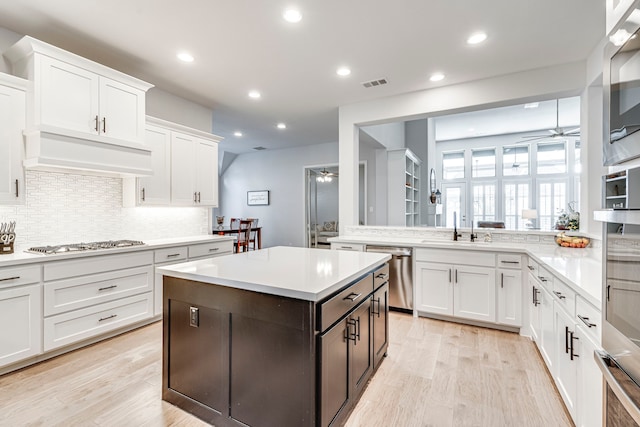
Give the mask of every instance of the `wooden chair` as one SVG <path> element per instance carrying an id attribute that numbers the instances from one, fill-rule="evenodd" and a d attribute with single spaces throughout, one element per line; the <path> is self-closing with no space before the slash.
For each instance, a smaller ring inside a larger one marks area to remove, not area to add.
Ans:
<path id="1" fill-rule="evenodd" d="M 242 252 L 249 250 L 249 245 L 251 229 L 252 220 L 240 220 L 238 230 L 237 239 L 235 243 L 235 252 L 238 253 L 240 252 L 240 248 L 243 248 Z"/>
<path id="2" fill-rule="evenodd" d="M 239 229 L 239 227 L 241 219 L 239 218 L 230 218 L 230 229 Z"/>
<path id="3" fill-rule="evenodd" d="M 250 220 L 252 221 L 249 242 L 252 247 L 253 250 L 256 250 L 257 240 L 256 236 L 257 232 L 256 228 L 258 227 L 258 218 L 249 218 L 246 220 Z"/>

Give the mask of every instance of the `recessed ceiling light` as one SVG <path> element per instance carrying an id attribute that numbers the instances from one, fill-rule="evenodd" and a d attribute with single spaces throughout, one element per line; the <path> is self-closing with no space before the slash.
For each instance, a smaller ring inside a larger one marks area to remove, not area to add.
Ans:
<path id="1" fill-rule="evenodd" d="M 443 80 L 445 78 L 444 74 L 440 73 L 435 73 L 430 76 L 430 81 L 435 82 Z"/>
<path id="2" fill-rule="evenodd" d="M 288 9 L 283 13 L 283 17 L 287 22 L 294 23 L 300 22 L 302 18 L 300 11 L 293 9 Z"/>
<path id="3" fill-rule="evenodd" d="M 256 91 L 257 90 L 253 90 L 248 93 L 248 96 L 253 99 L 259 99 L 261 96 L 260 92 Z"/>
<path id="4" fill-rule="evenodd" d="M 483 32 L 473 33 L 467 40 L 467 44 L 473 45 L 481 43 L 487 39 L 487 34 Z"/>
<path id="5" fill-rule="evenodd" d="M 347 76 L 351 74 L 351 70 L 349 68 L 345 67 L 341 67 L 337 69 L 336 73 L 340 76 Z"/>
<path id="6" fill-rule="evenodd" d="M 179 59 L 184 62 L 192 62 L 194 61 L 194 57 L 190 54 L 186 52 L 181 52 L 177 54 L 178 59 Z"/>
<path id="7" fill-rule="evenodd" d="M 235 131 L 237 132 L 234 132 L 234 136 L 238 137 L 242 137 L 243 135 L 243 133 L 239 131 Z"/>
<path id="8" fill-rule="evenodd" d="M 286 129 L 287 127 L 285 123 L 279 123 L 275 126 L 279 129 Z"/>

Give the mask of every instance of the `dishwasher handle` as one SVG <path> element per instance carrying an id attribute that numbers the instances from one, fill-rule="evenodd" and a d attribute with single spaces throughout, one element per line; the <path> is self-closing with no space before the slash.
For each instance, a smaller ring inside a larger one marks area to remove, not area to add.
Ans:
<path id="1" fill-rule="evenodd" d="M 394 258 L 407 257 L 412 257 L 412 249 L 403 247 L 395 247 L 373 246 L 366 246 L 366 252 L 383 253 L 392 255 Z"/>

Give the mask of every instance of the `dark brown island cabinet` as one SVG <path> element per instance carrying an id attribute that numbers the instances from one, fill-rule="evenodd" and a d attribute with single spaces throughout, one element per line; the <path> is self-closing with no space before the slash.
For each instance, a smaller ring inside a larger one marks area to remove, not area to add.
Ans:
<path id="1" fill-rule="evenodd" d="M 317 302 L 280 296 L 166 276 L 164 278 L 163 373 L 162 398 L 171 403 L 218 427 L 233 426 L 274 427 L 338 426 L 343 424 L 386 354 L 388 343 L 388 266 L 385 262 L 331 295 Z"/>

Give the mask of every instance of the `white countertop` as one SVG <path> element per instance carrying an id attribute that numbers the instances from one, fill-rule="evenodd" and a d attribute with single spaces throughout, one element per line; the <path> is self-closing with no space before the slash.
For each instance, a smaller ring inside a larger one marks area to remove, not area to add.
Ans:
<path id="1" fill-rule="evenodd" d="M 300 248 L 296 247 L 274 247 L 265 249 L 178 264 L 165 267 L 159 267 L 155 270 L 165 275 L 190 280 L 311 301 L 318 301 L 336 291 L 375 267 L 389 260 L 391 255 L 373 253 Z"/>
<path id="2" fill-rule="evenodd" d="M 377 245 L 400 246 L 418 248 L 422 247 L 426 248 L 459 249 L 498 252 L 507 252 L 522 253 L 530 256 L 560 278 L 578 293 L 597 308 L 601 308 L 602 292 L 602 248 L 565 248 L 553 245 L 522 241 L 503 242 L 497 241 L 486 243 L 481 240 L 476 242 L 445 240 L 428 240 L 402 237 L 398 238 L 391 236 L 341 236 L 328 240 L 334 243 L 355 243 Z"/>
<path id="3" fill-rule="evenodd" d="M 179 246 L 217 241 L 232 241 L 236 238 L 232 236 L 208 235 L 185 236 L 184 237 L 160 239 L 145 241 L 145 245 L 85 251 L 71 252 L 47 255 L 41 254 L 36 254 L 24 252 L 29 247 L 16 247 L 13 254 L 0 255 L 0 268 L 18 265 L 65 260 L 92 256 L 116 254 L 130 252 L 159 249 L 169 247 Z M 62 243 L 75 243 L 73 242 L 59 242 Z"/>

